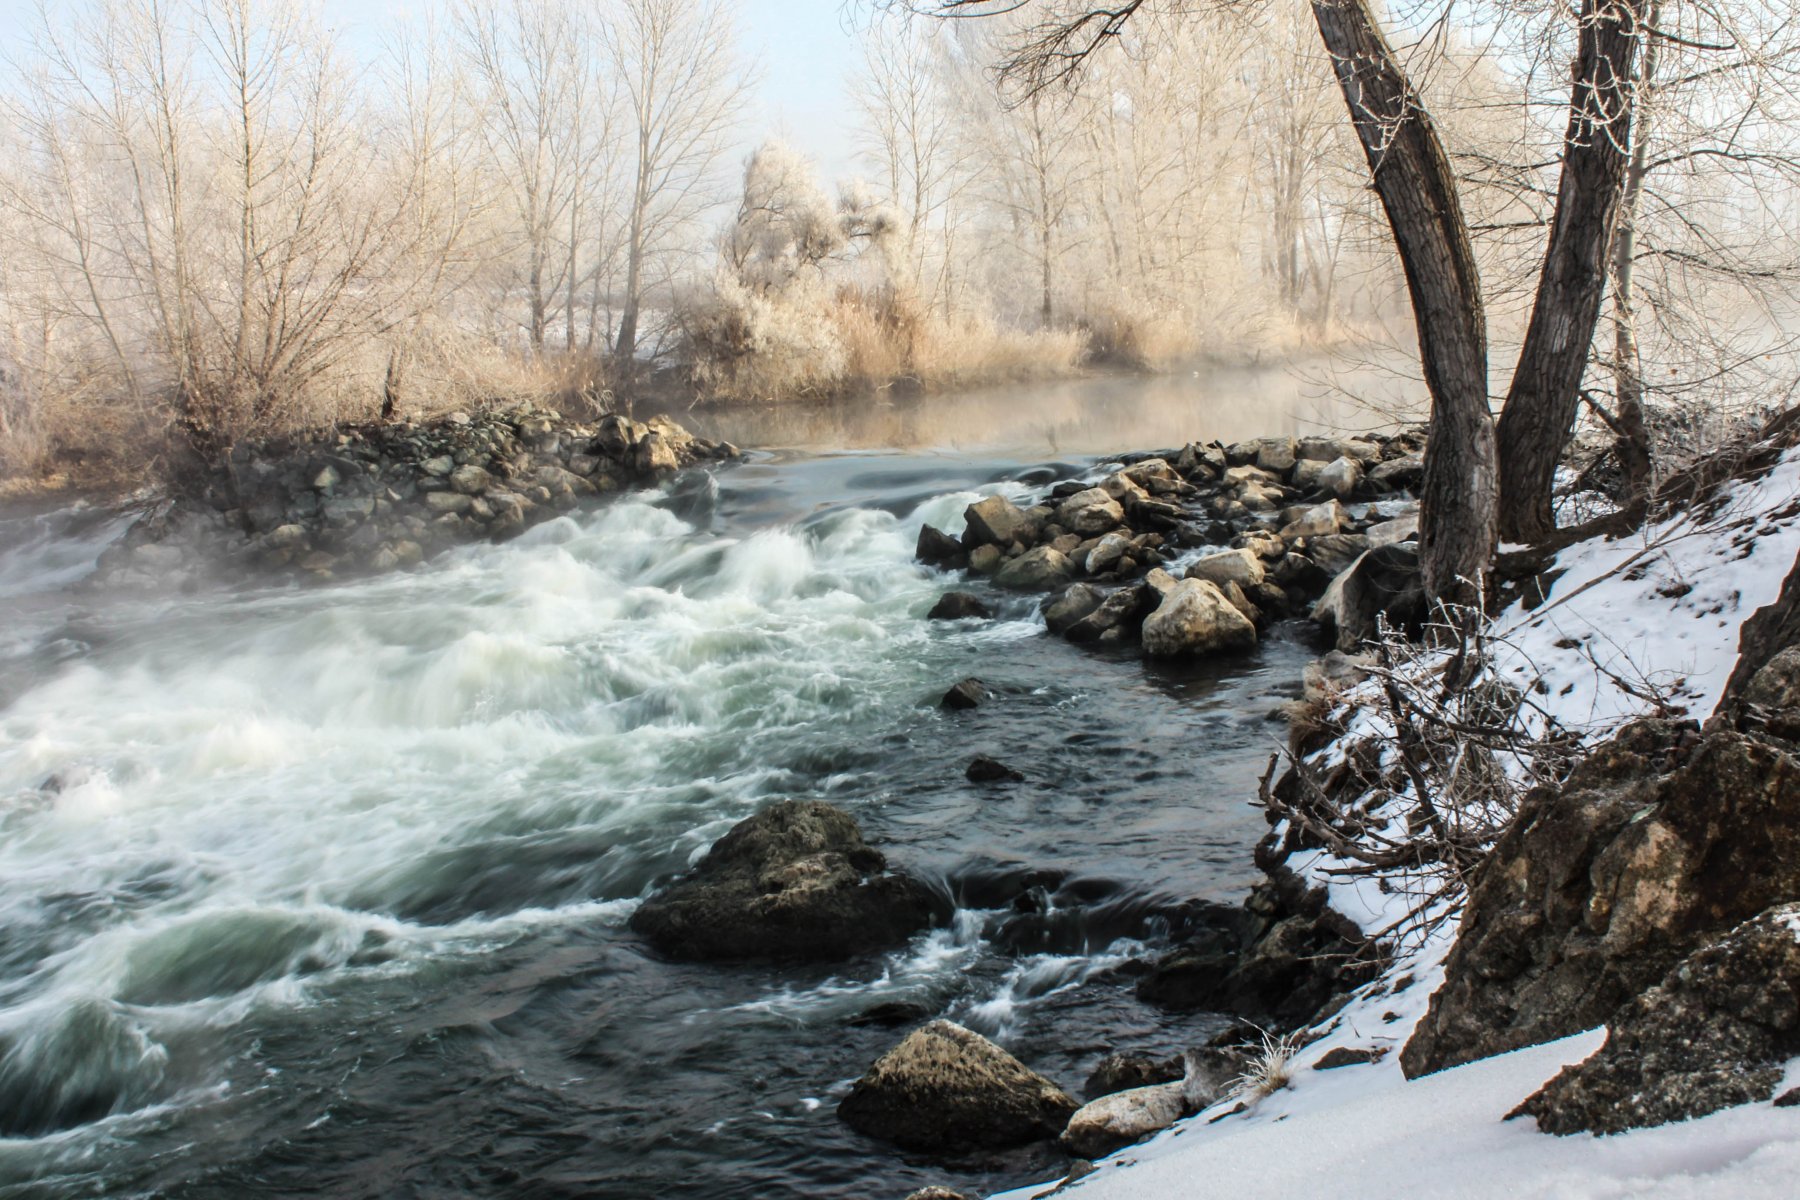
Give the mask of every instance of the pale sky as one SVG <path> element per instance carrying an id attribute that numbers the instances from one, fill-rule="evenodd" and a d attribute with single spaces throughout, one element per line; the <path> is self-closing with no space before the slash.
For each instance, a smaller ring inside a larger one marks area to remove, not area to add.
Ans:
<path id="1" fill-rule="evenodd" d="M 813 159 L 828 182 L 856 172 L 844 80 L 859 61 L 854 25 L 867 22 L 874 8 L 870 0 L 733 0 L 744 53 L 760 63 L 757 109 L 744 115 L 741 154 L 746 154 L 765 136 L 778 135 Z M 342 31 L 352 48 L 371 47 L 386 21 L 421 6 L 420 0 L 313 0 L 320 3 L 326 22 Z M 0 0 L 0 54 L 18 31 L 34 23 L 38 0 Z M 52 9 L 66 5 L 69 0 L 50 0 Z"/>

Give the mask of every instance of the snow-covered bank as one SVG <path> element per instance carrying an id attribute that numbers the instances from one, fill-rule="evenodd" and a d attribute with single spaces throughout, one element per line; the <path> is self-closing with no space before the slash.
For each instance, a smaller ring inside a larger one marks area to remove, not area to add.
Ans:
<path id="1" fill-rule="evenodd" d="M 1470 1064 L 1407 1084 L 1394 1061 L 1329 1071 L 1299 1070 L 1291 1087 L 1264 1100 L 1255 1110 L 1208 1127 L 1204 1114 L 1145 1145 L 1122 1152 L 1066 1192 L 1098 1200 L 1191 1200 L 1199 1196 L 1228 1196 L 1236 1200 L 1306 1197 L 1381 1200 L 1398 1196 L 1468 1200 L 1531 1197 L 1589 1200 L 1618 1197 L 1664 1200 L 1746 1200 L 1791 1196 L 1800 1171 L 1800 1110 L 1751 1105 L 1699 1120 L 1606 1138 L 1554 1138 L 1537 1132 L 1529 1119 L 1506 1122 L 1505 1114 L 1563 1066 L 1590 1054 L 1603 1040 L 1598 1031 Z M 1007 1193 L 995 1200 L 1025 1200 L 1047 1190 L 1042 1186 Z"/>
<path id="2" fill-rule="evenodd" d="M 1333 874 L 1347 864 L 1319 850 L 1289 855 L 1285 866 L 1328 892 L 1332 906 L 1373 935 L 1400 929 L 1395 960 L 1386 973 L 1300 1039 L 1287 1087 L 1243 1108 L 1230 1098 L 1145 1144 L 1120 1152 L 1067 1190 L 1074 1195 L 1145 1200 L 1202 1195 L 1376 1197 L 1772 1197 L 1793 1195 L 1800 1162 L 1800 1111 L 1759 1102 L 1696 1120 L 1603 1138 L 1543 1135 L 1530 1118 L 1508 1121 L 1505 1116 L 1567 1064 L 1582 1061 L 1605 1041 L 1600 1029 L 1406 1082 L 1398 1059 L 1441 981 L 1455 920 L 1401 922 L 1418 893 L 1405 879 Z M 1768 475 L 1736 485 L 1717 502 L 1651 526 L 1626 539 L 1579 544 L 1558 555 L 1544 600 L 1533 607 L 1514 603 L 1494 624 L 1495 667 L 1525 691 L 1547 719 L 1591 745 L 1626 721 L 1656 710 L 1704 720 L 1713 713 L 1737 656 L 1740 628 L 1751 615 L 1776 599 L 1800 547 L 1800 453 L 1790 452 Z M 1379 731 L 1382 711 L 1352 692 L 1343 743 Z M 1406 814 L 1384 810 L 1391 834 L 1403 835 Z M 1777 1095 L 1800 1080 L 1800 1060 L 1794 1060 Z M 1047 1184 L 1004 1194 L 1007 1200 L 1044 1194 Z M 1327 1057 L 1356 1064 L 1319 1070 Z"/>

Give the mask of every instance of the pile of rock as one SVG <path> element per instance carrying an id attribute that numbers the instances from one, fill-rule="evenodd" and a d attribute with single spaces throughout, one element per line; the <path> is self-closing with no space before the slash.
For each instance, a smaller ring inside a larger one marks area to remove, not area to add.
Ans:
<path id="1" fill-rule="evenodd" d="M 921 528 L 916 555 L 927 564 L 986 576 L 1003 589 L 1051 592 L 1043 610 L 1049 630 L 1074 642 L 1108 645 L 1138 642 L 1151 658 L 1205 655 L 1254 646 L 1261 628 L 1326 596 L 1315 615 L 1340 629 L 1344 641 L 1359 642 L 1379 610 L 1406 620 L 1422 604 L 1415 551 L 1405 544 L 1417 531 L 1416 506 L 1405 493 L 1422 475 L 1422 432 L 1410 430 L 1391 437 L 1263 439 L 1227 446 L 1191 444 L 1178 452 L 1136 457 L 1100 482 L 1070 481 L 1055 485 L 1043 502 L 1025 509 L 996 494 L 969 506 L 960 540 L 928 525 Z M 1188 551 L 1208 546 L 1229 546 L 1189 564 L 1179 579 L 1165 568 Z"/>
<path id="2" fill-rule="evenodd" d="M 209 564 L 229 561 L 319 579 L 411 565 L 446 547 L 480 539 L 504 539 L 591 497 L 656 482 L 696 463 L 737 458 L 736 447 L 696 437 L 663 416 L 642 423 L 614 414 L 590 424 L 526 404 L 469 414 L 457 412 L 431 422 L 380 424 L 351 428 L 314 441 L 246 443 L 233 454 L 230 468 L 209 486 L 207 500 L 166 505 L 134 527 L 100 564 L 102 583 L 182 583 Z"/>

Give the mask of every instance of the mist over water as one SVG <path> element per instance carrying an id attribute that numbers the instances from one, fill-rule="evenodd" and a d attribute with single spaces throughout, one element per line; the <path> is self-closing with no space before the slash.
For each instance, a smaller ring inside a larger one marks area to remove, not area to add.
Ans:
<path id="1" fill-rule="evenodd" d="M 996 488 L 1020 499 L 1092 462 L 1040 454 L 776 454 L 548 522 L 507 545 L 466 547 L 413 571 L 331 586 L 120 595 L 80 589 L 79 578 L 129 519 L 94 508 L 0 515 L 0 593 L 14 612 L 0 647 L 0 1196 L 726 1196 L 895 1194 L 942 1176 L 849 1133 L 832 1114 L 842 1090 L 899 1032 L 850 1022 L 877 1005 L 903 1003 L 980 1028 L 1073 1089 L 1108 1045 L 1181 1046 L 1206 1029 L 1139 1006 L 1116 969 L 1166 940 L 1195 898 L 1236 901 L 1263 821 L 1245 802 L 1281 728 L 1266 720 L 1310 651 L 1279 636 L 1247 658 L 1175 671 L 1046 639 L 1032 597 L 1003 598 L 1000 620 L 950 626 L 921 619 L 947 584 L 910 560 L 921 520 L 955 531 L 966 503 Z M 891 954 L 825 968 L 680 966 L 655 961 L 622 927 L 641 895 L 762 804 L 784 796 L 821 797 L 854 813 L 875 843 L 958 901 L 957 919 Z M 1067 877 L 1042 918 L 1008 912 L 1006 880 L 1037 869 Z M 975 752 L 994 753 L 1026 772 L 1024 785 L 981 789 L 961 776 Z M 974 673 L 997 693 L 982 710 L 947 716 L 935 704 L 947 685 Z M 972 1170 L 996 1181 L 1029 1173 L 1028 1154 Z M 1114 448 L 1157 442 L 1122 424 Z"/>

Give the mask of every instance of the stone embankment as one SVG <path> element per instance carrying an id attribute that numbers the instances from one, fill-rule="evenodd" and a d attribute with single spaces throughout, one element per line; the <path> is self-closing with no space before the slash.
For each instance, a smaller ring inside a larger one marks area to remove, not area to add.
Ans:
<path id="1" fill-rule="evenodd" d="M 736 447 L 696 437 L 662 416 L 641 424 L 615 413 L 590 424 L 524 405 L 450 415 L 424 424 L 398 423 L 353 427 L 319 439 L 244 444 L 203 489 L 204 498 L 164 502 L 152 510 L 102 559 L 96 580 L 105 585 L 183 586 L 236 567 L 318 580 L 408 566 L 456 544 L 506 539 L 591 497 L 658 483 L 689 465 L 737 458 Z"/>
<path id="2" fill-rule="evenodd" d="M 1359 644 L 1380 610 L 1404 624 L 1422 617 L 1416 553 L 1417 508 L 1408 491 L 1422 476 L 1422 431 L 1409 430 L 1390 437 L 1263 439 L 1226 446 L 1191 444 L 1177 452 L 1127 457 L 1119 470 L 1097 481 L 1073 480 L 1055 485 L 1041 502 L 1024 509 L 998 494 L 969 505 L 960 538 L 927 525 L 920 530 L 916 555 L 931 566 L 987 577 L 999 588 L 1050 593 L 1042 609 L 1050 631 L 1073 642 L 1103 646 L 1136 644 L 1150 658 L 1194 657 L 1247 649 L 1272 622 L 1309 611 L 1351 645 Z M 933 616 L 980 615 L 971 598 L 954 592 Z"/>

